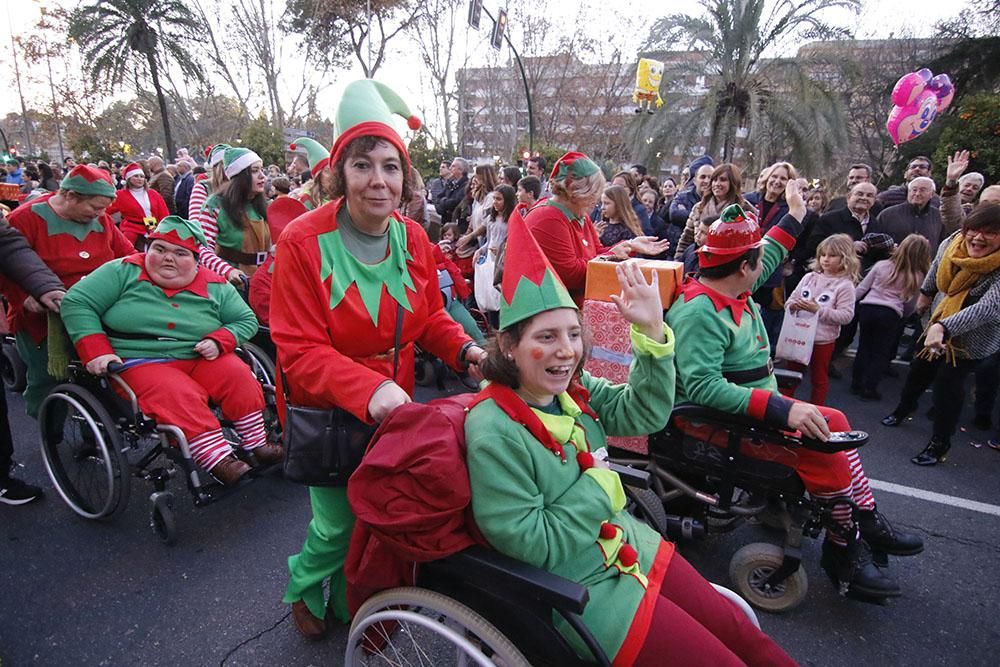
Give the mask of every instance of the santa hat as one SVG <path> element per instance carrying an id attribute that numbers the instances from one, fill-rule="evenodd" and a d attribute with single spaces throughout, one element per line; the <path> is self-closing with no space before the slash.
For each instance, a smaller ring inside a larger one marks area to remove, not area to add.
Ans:
<path id="1" fill-rule="evenodd" d="M 124 170 L 124 176 L 125 180 L 127 180 L 134 176 L 145 176 L 143 169 L 138 163 L 133 162 L 127 165 Z"/>
<path id="2" fill-rule="evenodd" d="M 225 151 L 231 147 L 229 144 L 221 143 L 212 147 L 208 152 L 207 158 L 208 156 L 209 167 L 213 167 L 223 160 Z"/>
<path id="3" fill-rule="evenodd" d="M 502 297 L 500 302 L 499 321 L 501 330 L 544 311 L 560 308 L 578 308 L 560 280 L 521 216 L 512 216 L 509 223 L 506 255 L 501 288 Z"/>
<path id="4" fill-rule="evenodd" d="M 290 144 L 289 149 L 293 151 L 301 150 L 305 150 L 311 173 L 313 177 L 317 177 L 320 172 L 330 164 L 330 153 L 318 142 L 311 138 L 303 137 Z"/>
<path id="5" fill-rule="evenodd" d="M 410 129 L 415 130 L 421 128 L 421 120 L 411 113 L 408 106 L 403 99 L 386 85 L 369 79 L 352 82 L 346 88 L 335 115 L 335 129 L 338 135 L 331 151 L 331 163 L 335 164 L 347 146 L 355 139 L 362 136 L 376 136 L 384 139 L 397 148 L 406 163 L 407 171 L 410 165 L 410 159 L 402 139 L 392 125 L 392 115 L 396 114 L 405 118 Z"/>
<path id="6" fill-rule="evenodd" d="M 245 148 L 230 148 L 225 149 L 223 156 L 224 171 L 227 178 L 231 179 L 244 170 L 248 168 L 256 162 L 262 161 L 260 157 L 252 150 Z"/>
<path id="7" fill-rule="evenodd" d="M 299 201 L 290 197 L 281 197 L 274 200 L 267 208 L 267 221 L 269 228 L 272 242 L 276 242 L 284 228 L 292 221 L 299 216 L 307 212 L 306 207 Z"/>
<path id="8" fill-rule="evenodd" d="M 174 215 L 163 218 L 152 232 L 146 236 L 149 242 L 158 239 L 185 248 L 198 255 L 202 246 L 207 245 L 207 240 L 201 227 L 200 223 Z"/>
<path id="9" fill-rule="evenodd" d="M 69 191 L 86 196 L 103 196 L 112 198 L 116 197 L 116 189 L 111 179 L 110 174 L 103 170 L 85 165 L 77 165 L 70 170 L 60 183 L 60 189 Z"/>
<path id="10" fill-rule="evenodd" d="M 550 180 L 557 181 L 563 180 L 568 176 L 575 178 L 584 178 L 600 171 L 599 166 L 583 153 L 577 152 L 568 152 L 557 160 L 553 167 L 550 176 Z"/>

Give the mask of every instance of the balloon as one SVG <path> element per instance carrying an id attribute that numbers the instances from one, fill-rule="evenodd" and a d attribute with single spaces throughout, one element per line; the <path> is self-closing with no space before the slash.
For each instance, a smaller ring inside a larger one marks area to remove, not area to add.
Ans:
<path id="1" fill-rule="evenodd" d="M 923 90 L 917 97 L 912 104 L 902 107 L 896 105 L 890 113 L 886 127 L 896 146 L 919 136 L 923 134 L 937 115 L 937 98 L 934 93 L 928 90 Z"/>
<path id="2" fill-rule="evenodd" d="M 954 96 L 954 86 L 947 74 L 939 74 L 931 79 L 926 88 L 935 93 L 938 100 L 938 113 L 943 112 L 950 104 Z"/>
<path id="3" fill-rule="evenodd" d="M 915 138 L 924 133 L 939 113 L 948 108 L 954 96 L 955 90 L 948 74 L 934 75 L 929 69 L 923 68 L 917 71 L 906 74 L 899 79 L 893 89 L 891 97 L 894 105 L 887 120 L 886 127 L 896 146 Z"/>

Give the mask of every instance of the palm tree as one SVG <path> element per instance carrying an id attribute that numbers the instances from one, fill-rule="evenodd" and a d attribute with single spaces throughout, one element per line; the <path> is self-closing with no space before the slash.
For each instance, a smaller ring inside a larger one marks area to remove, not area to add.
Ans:
<path id="1" fill-rule="evenodd" d="M 861 0 L 700 0 L 705 12 L 699 17 L 675 14 L 656 20 L 644 48 L 650 56 L 674 63 L 663 73 L 665 108 L 653 115 L 640 117 L 629 129 L 636 156 L 650 161 L 658 148 L 673 145 L 685 150 L 698 145 L 706 152 L 727 162 L 743 151 L 749 156 L 744 163 L 759 164 L 790 151 L 803 166 L 816 166 L 847 139 L 841 100 L 814 79 L 813 63 L 790 54 L 790 47 L 805 39 L 847 38 L 847 32 L 824 21 L 822 15 L 834 7 L 858 12 Z M 688 49 L 688 54 L 677 53 L 678 49 Z"/>
<path id="2" fill-rule="evenodd" d="M 90 75 L 96 80 L 105 80 L 115 89 L 132 75 L 137 89 L 142 94 L 143 74 L 148 75 L 155 91 L 163 125 L 165 143 L 168 155 L 174 155 L 174 144 L 171 132 L 166 99 L 161 81 L 168 62 L 179 67 L 185 76 L 200 81 L 204 81 L 203 70 L 189 54 L 185 45 L 198 39 L 203 32 L 203 25 L 194 18 L 182 0 L 94 0 L 89 4 L 78 7 L 71 15 L 69 35 L 80 47 Z M 135 55 L 141 56 L 142 61 L 136 62 Z"/>

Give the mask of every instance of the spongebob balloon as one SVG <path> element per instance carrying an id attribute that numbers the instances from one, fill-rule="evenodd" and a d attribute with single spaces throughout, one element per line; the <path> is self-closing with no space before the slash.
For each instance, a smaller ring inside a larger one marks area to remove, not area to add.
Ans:
<path id="1" fill-rule="evenodd" d="M 638 106 L 634 112 L 641 113 L 644 108 L 648 114 L 654 113 L 653 106 L 654 101 L 657 109 L 663 106 L 663 101 L 659 94 L 659 89 L 664 68 L 664 62 L 646 58 L 641 58 L 638 63 L 636 78 L 636 83 L 632 99 Z"/>

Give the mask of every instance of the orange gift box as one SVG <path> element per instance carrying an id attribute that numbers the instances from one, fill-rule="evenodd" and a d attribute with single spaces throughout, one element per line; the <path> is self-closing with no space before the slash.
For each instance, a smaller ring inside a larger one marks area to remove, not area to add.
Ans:
<path id="1" fill-rule="evenodd" d="M 588 261 L 584 299 L 611 302 L 610 296 L 619 294 L 621 290 L 616 273 L 616 267 L 619 261 L 602 258 L 596 258 Z M 674 299 L 675 293 L 683 279 L 683 263 L 674 261 L 643 259 L 632 259 L 631 261 L 638 263 L 647 280 L 651 280 L 653 271 L 658 273 L 661 298 L 664 309 L 668 308 Z"/>

